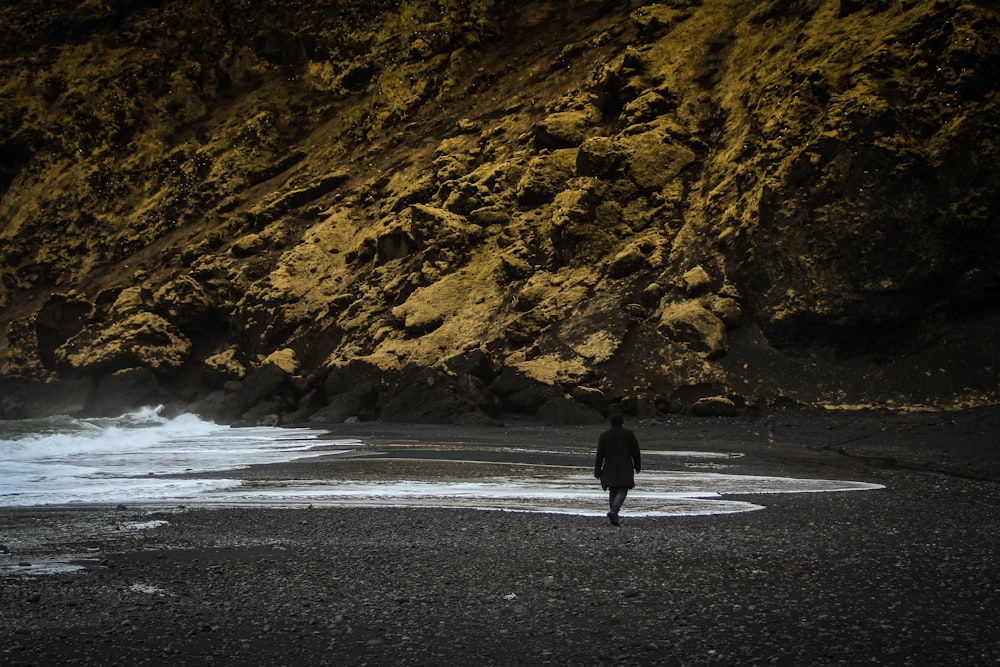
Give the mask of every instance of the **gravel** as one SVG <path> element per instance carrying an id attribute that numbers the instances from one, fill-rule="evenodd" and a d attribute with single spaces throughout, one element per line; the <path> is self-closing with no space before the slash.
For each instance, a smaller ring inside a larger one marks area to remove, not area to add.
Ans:
<path id="1" fill-rule="evenodd" d="M 5 665 L 97 664 L 104 665 L 526 665 L 830 665 L 834 664 L 981 665 L 1000 663 L 1000 521 L 994 421 L 972 425 L 961 415 L 962 446 L 950 446 L 947 432 L 908 450 L 904 441 L 914 437 L 913 423 L 876 415 L 831 429 L 818 419 L 781 433 L 796 441 L 759 446 L 749 439 L 754 424 L 726 422 L 706 434 L 699 422 L 674 423 L 671 438 L 687 447 L 740 444 L 748 454 L 731 472 L 779 472 L 862 480 L 886 485 L 884 490 L 747 497 L 767 509 L 731 515 L 629 520 L 626 505 L 620 529 L 598 519 L 559 515 L 443 509 L 89 507 L 0 510 L 0 557 L 7 566 L 0 578 L 0 661 Z M 40 570 L 31 562 L 74 553 L 78 571 Z M 640 435 L 653 447 L 652 425 Z M 40 534 L 46 538 L 32 545 L 23 536 Z"/>

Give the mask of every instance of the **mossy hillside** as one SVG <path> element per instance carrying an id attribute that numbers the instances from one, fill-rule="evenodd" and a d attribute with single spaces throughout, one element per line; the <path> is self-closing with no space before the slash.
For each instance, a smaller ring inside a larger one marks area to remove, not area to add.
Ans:
<path id="1" fill-rule="evenodd" d="M 0 312 L 7 334 L 0 347 L 4 376 L 37 382 L 151 369 L 166 394 L 197 401 L 220 389 L 218 369 L 243 382 L 275 351 L 294 355 L 301 380 L 288 413 L 337 402 L 331 373 L 370 376 L 369 413 L 391 417 L 408 385 L 429 386 L 427 419 L 507 409 L 578 416 L 575 405 L 602 412 L 614 406 L 641 414 L 687 409 L 700 398 L 721 396 L 741 406 L 776 402 L 952 407 L 996 401 L 993 332 L 998 278 L 991 257 L 996 247 L 996 10 L 963 2 L 773 3 L 712 1 L 618 5 L 490 2 L 351 6 L 333 1 L 294 9 L 279 3 L 53 4 L 16 3 L 3 9 L 4 135 Z M 146 295 L 131 320 L 116 317 L 116 302 L 134 288 Z M 255 407 L 230 400 L 226 419 Z"/>

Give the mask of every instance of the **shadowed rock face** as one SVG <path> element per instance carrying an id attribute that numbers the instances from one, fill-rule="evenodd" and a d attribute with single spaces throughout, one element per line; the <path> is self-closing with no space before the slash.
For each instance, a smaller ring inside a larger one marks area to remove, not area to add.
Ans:
<path id="1" fill-rule="evenodd" d="M 226 422 L 370 418 L 487 423 L 509 410 L 578 423 L 617 409 L 642 416 L 722 405 L 726 414 L 783 403 L 949 408 L 996 403 L 1000 281 L 996 213 L 1000 189 L 1000 18 L 992 4 L 937 0 L 877 1 L 525 2 L 354 3 L 120 2 L 13 2 L 0 10 L 0 387 L 0 417 L 111 411 L 158 398 Z"/>

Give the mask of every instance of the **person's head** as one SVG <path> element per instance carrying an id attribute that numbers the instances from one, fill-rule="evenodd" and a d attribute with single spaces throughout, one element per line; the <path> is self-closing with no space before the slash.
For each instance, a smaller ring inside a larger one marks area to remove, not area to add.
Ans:
<path id="1" fill-rule="evenodd" d="M 624 419 L 622 415 L 616 414 L 611 417 L 611 425 L 614 427 L 621 427 L 624 423 Z"/>

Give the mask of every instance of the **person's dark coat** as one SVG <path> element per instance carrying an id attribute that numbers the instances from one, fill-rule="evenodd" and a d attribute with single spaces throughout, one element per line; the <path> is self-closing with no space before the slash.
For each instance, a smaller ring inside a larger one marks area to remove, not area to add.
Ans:
<path id="1" fill-rule="evenodd" d="M 599 438 L 595 466 L 595 477 L 599 477 L 603 488 L 634 488 L 634 473 L 641 470 L 640 452 L 637 439 L 634 432 L 621 426 L 615 426 L 602 433 Z"/>

